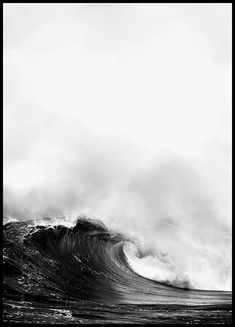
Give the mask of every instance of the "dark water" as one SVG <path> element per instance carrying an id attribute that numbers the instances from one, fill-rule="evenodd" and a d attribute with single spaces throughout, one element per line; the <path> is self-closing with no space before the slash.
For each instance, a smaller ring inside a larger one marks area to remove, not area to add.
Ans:
<path id="1" fill-rule="evenodd" d="M 127 241 L 122 235 L 111 232 L 100 222 L 84 219 L 78 219 L 77 223 L 72 229 L 61 225 L 55 226 L 50 225 L 50 220 L 37 226 L 33 221 L 21 222 L 11 222 L 4 225 L 3 230 L 4 273 L 3 290 L 4 297 L 3 318 L 5 323 L 69 323 L 73 324 L 86 323 L 165 323 L 169 324 L 176 323 L 218 323 L 222 324 L 231 323 L 232 310 L 231 305 L 231 292 L 200 291 L 176 288 L 150 280 L 138 275 L 129 267 L 123 247 Z"/>

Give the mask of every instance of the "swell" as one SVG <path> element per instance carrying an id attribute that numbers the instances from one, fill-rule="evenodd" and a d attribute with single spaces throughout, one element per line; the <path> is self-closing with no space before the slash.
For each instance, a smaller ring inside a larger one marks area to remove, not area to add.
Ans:
<path id="1" fill-rule="evenodd" d="M 53 302 L 74 300 L 80 303 L 86 302 L 163 304 L 202 305 L 214 305 L 231 302 L 231 294 L 227 292 L 200 291 L 180 289 L 142 277 L 133 271 L 128 262 L 124 247 L 131 242 L 120 234 L 108 230 L 103 222 L 80 218 L 74 227 L 68 227 L 61 225 L 52 225 L 46 220 L 44 224 L 36 225 L 34 221 L 16 222 L 10 222 L 4 225 L 3 234 L 4 270 L 4 295 L 5 299 L 19 300 L 20 299 Z"/>

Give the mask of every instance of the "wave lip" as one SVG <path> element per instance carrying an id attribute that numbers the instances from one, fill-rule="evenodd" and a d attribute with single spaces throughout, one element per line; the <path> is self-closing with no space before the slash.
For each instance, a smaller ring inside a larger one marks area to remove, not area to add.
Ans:
<path id="1" fill-rule="evenodd" d="M 124 251 L 127 258 L 127 261 L 131 268 L 139 275 L 148 279 L 154 280 L 157 282 L 177 288 L 181 288 L 186 290 L 195 289 L 193 283 L 188 276 L 184 274 L 179 272 L 177 274 L 175 269 L 172 269 L 172 266 L 169 261 L 165 257 L 165 255 L 148 251 L 144 254 L 143 251 L 137 247 L 135 243 L 127 243 L 124 247 Z"/>
<path id="2" fill-rule="evenodd" d="M 134 249 L 135 245 L 120 234 L 109 230 L 101 221 L 79 218 L 73 227 L 50 224 L 49 220 L 37 225 L 33 221 L 17 222 L 10 222 L 4 225 L 3 235 L 4 257 L 4 293 L 5 299 L 18 299 L 22 296 L 26 299 L 45 299 L 50 302 L 71 300 L 81 303 L 87 302 L 106 303 L 146 304 L 203 305 L 218 305 L 231 303 L 231 292 L 202 291 L 190 290 L 190 283 L 179 284 L 183 281 L 173 281 L 162 280 L 162 283 L 141 276 L 132 264 L 139 259 L 139 253 Z"/>

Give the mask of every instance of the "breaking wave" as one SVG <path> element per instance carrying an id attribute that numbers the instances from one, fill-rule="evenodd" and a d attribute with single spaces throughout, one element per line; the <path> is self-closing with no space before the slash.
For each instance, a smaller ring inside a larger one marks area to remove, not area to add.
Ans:
<path id="1" fill-rule="evenodd" d="M 72 299 L 78 301 L 88 301 L 120 303 L 144 303 L 200 305 L 211 303 L 216 304 L 223 303 L 230 300 L 230 292 L 200 291 L 191 289 L 192 285 L 188 278 L 173 274 L 171 267 L 162 254 L 154 254 L 144 253 L 134 241 L 120 234 L 109 230 L 101 221 L 79 218 L 74 226 L 54 225 L 48 218 L 41 221 L 8 222 L 4 226 L 3 241 L 4 251 L 4 293 L 6 298 L 38 299 L 42 298 L 50 301 Z M 159 261 L 159 270 L 152 275 L 146 264 L 149 254 Z M 166 267 L 170 268 L 168 273 Z"/>

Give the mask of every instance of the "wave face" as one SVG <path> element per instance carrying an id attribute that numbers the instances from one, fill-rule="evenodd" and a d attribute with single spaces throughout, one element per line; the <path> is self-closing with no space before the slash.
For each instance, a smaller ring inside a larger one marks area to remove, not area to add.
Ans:
<path id="1" fill-rule="evenodd" d="M 50 220 L 39 221 L 9 222 L 4 225 L 3 236 L 4 272 L 4 318 L 6 322 L 34 322 L 66 322 L 120 322 L 124 321 L 137 322 L 161 322 L 166 320 L 185 321 L 195 319 L 194 313 L 200 314 L 206 322 L 216 321 L 222 317 L 228 322 L 231 318 L 231 292 L 199 291 L 190 289 L 189 282 L 175 284 L 176 288 L 168 281 L 161 283 L 141 276 L 133 263 L 144 255 L 133 242 L 120 234 L 109 230 L 101 221 L 79 218 L 75 226 L 71 227 L 60 225 L 53 225 Z M 169 319 L 169 309 L 172 313 Z M 33 311 L 36 307 L 38 314 Z"/>

